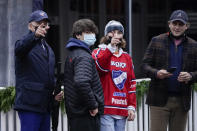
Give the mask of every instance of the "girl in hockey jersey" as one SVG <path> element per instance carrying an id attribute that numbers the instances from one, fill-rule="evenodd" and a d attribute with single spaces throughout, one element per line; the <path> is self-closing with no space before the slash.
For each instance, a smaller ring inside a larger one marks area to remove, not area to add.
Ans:
<path id="1" fill-rule="evenodd" d="M 136 101 L 136 84 L 133 66 L 132 59 L 129 54 L 123 51 L 126 45 L 126 41 L 123 38 L 124 32 L 124 28 L 120 22 L 113 20 L 109 21 L 105 28 L 104 32 L 105 36 L 101 38 L 100 46 L 91 53 L 93 57 L 97 66 L 104 93 L 104 99 L 105 103 L 104 110 L 104 115 L 101 116 L 101 131 L 125 131 L 125 126 L 126 120 L 133 121 L 135 117 Z"/>

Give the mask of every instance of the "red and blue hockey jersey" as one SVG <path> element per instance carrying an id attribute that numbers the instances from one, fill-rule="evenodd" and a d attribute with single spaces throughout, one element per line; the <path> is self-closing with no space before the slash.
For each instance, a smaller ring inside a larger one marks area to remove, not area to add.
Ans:
<path id="1" fill-rule="evenodd" d="M 132 59 L 129 54 L 125 52 L 124 53 L 122 49 L 119 50 L 119 54 L 114 54 L 111 48 L 111 44 L 107 45 L 102 44 L 96 49 L 92 52 L 92 55 L 95 61 L 100 77 L 101 82 L 102 84 L 104 95 L 105 104 L 104 109 L 104 114 L 117 115 L 124 116 L 128 116 L 128 109 L 130 109 L 135 110 L 136 106 L 136 83 L 134 71 L 133 66 Z"/>

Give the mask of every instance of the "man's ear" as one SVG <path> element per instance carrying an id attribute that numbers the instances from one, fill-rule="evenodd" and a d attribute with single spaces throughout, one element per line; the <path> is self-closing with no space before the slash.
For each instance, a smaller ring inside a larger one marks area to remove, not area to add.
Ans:
<path id="1" fill-rule="evenodd" d="M 80 35 L 76 35 L 76 38 L 79 39 L 80 39 Z"/>
<path id="2" fill-rule="evenodd" d="M 168 21 L 168 27 L 170 28 L 171 21 Z"/>
<path id="3" fill-rule="evenodd" d="M 171 21 L 168 21 L 168 25 L 170 25 Z"/>
<path id="4" fill-rule="evenodd" d="M 76 38 L 80 40 L 83 40 L 83 38 L 82 34 L 78 34 L 77 36 L 76 34 Z"/>
<path id="5" fill-rule="evenodd" d="M 189 27 L 190 29 L 190 23 L 189 22 L 186 24 L 188 30 Z"/>
<path id="6" fill-rule="evenodd" d="M 35 28 L 34 30 L 32 23 L 29 23 L 28 25 L 28 29 L 33 32 L 35 32 Z"/>

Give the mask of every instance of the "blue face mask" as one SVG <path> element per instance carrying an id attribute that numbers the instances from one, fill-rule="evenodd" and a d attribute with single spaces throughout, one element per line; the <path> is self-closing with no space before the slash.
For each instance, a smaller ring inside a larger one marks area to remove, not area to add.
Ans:
<path id="1" fill-rule="evenodd" d="M 94 45 L 95 41 L 96 41 L 95 34 L 91 34 L 93 33 L 89 34 L 84 34 L 84 40 L 83 41 L 89 46 Z"/>

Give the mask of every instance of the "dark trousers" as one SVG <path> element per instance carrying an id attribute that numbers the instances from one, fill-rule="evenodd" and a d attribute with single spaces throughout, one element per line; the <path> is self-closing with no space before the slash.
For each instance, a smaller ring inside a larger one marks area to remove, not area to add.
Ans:
<path id="1" fill-rule="evenodd" d="M 150 106 L 150 131 L 167 131 L 167 129 L 168 127 L 168 131 L 185 131 L 187 118 L 188 116 L 188 112 L 185 112 L 183 109 L 183 105 L 180 97 L 169 97 L 168 100 L 167 104 L 163 107 Z"/>
<path id="2" fill-rule="evenodd" d="M 69 131 L 100 131 L 100 117 L 101 116 L 97 115 L 94 117 L 93 117 L 89 115 L 85 116 L 76 117 L 68 118 L 69 127 Z"/>
<path id="3" fill-rule="evenodd" d="M 18 114 L 20 120 L 21 126 L 21 131 L 50 131 L 50 114 L 48 113 L 37 113 L 33 112 L 19 111 Z"/>

